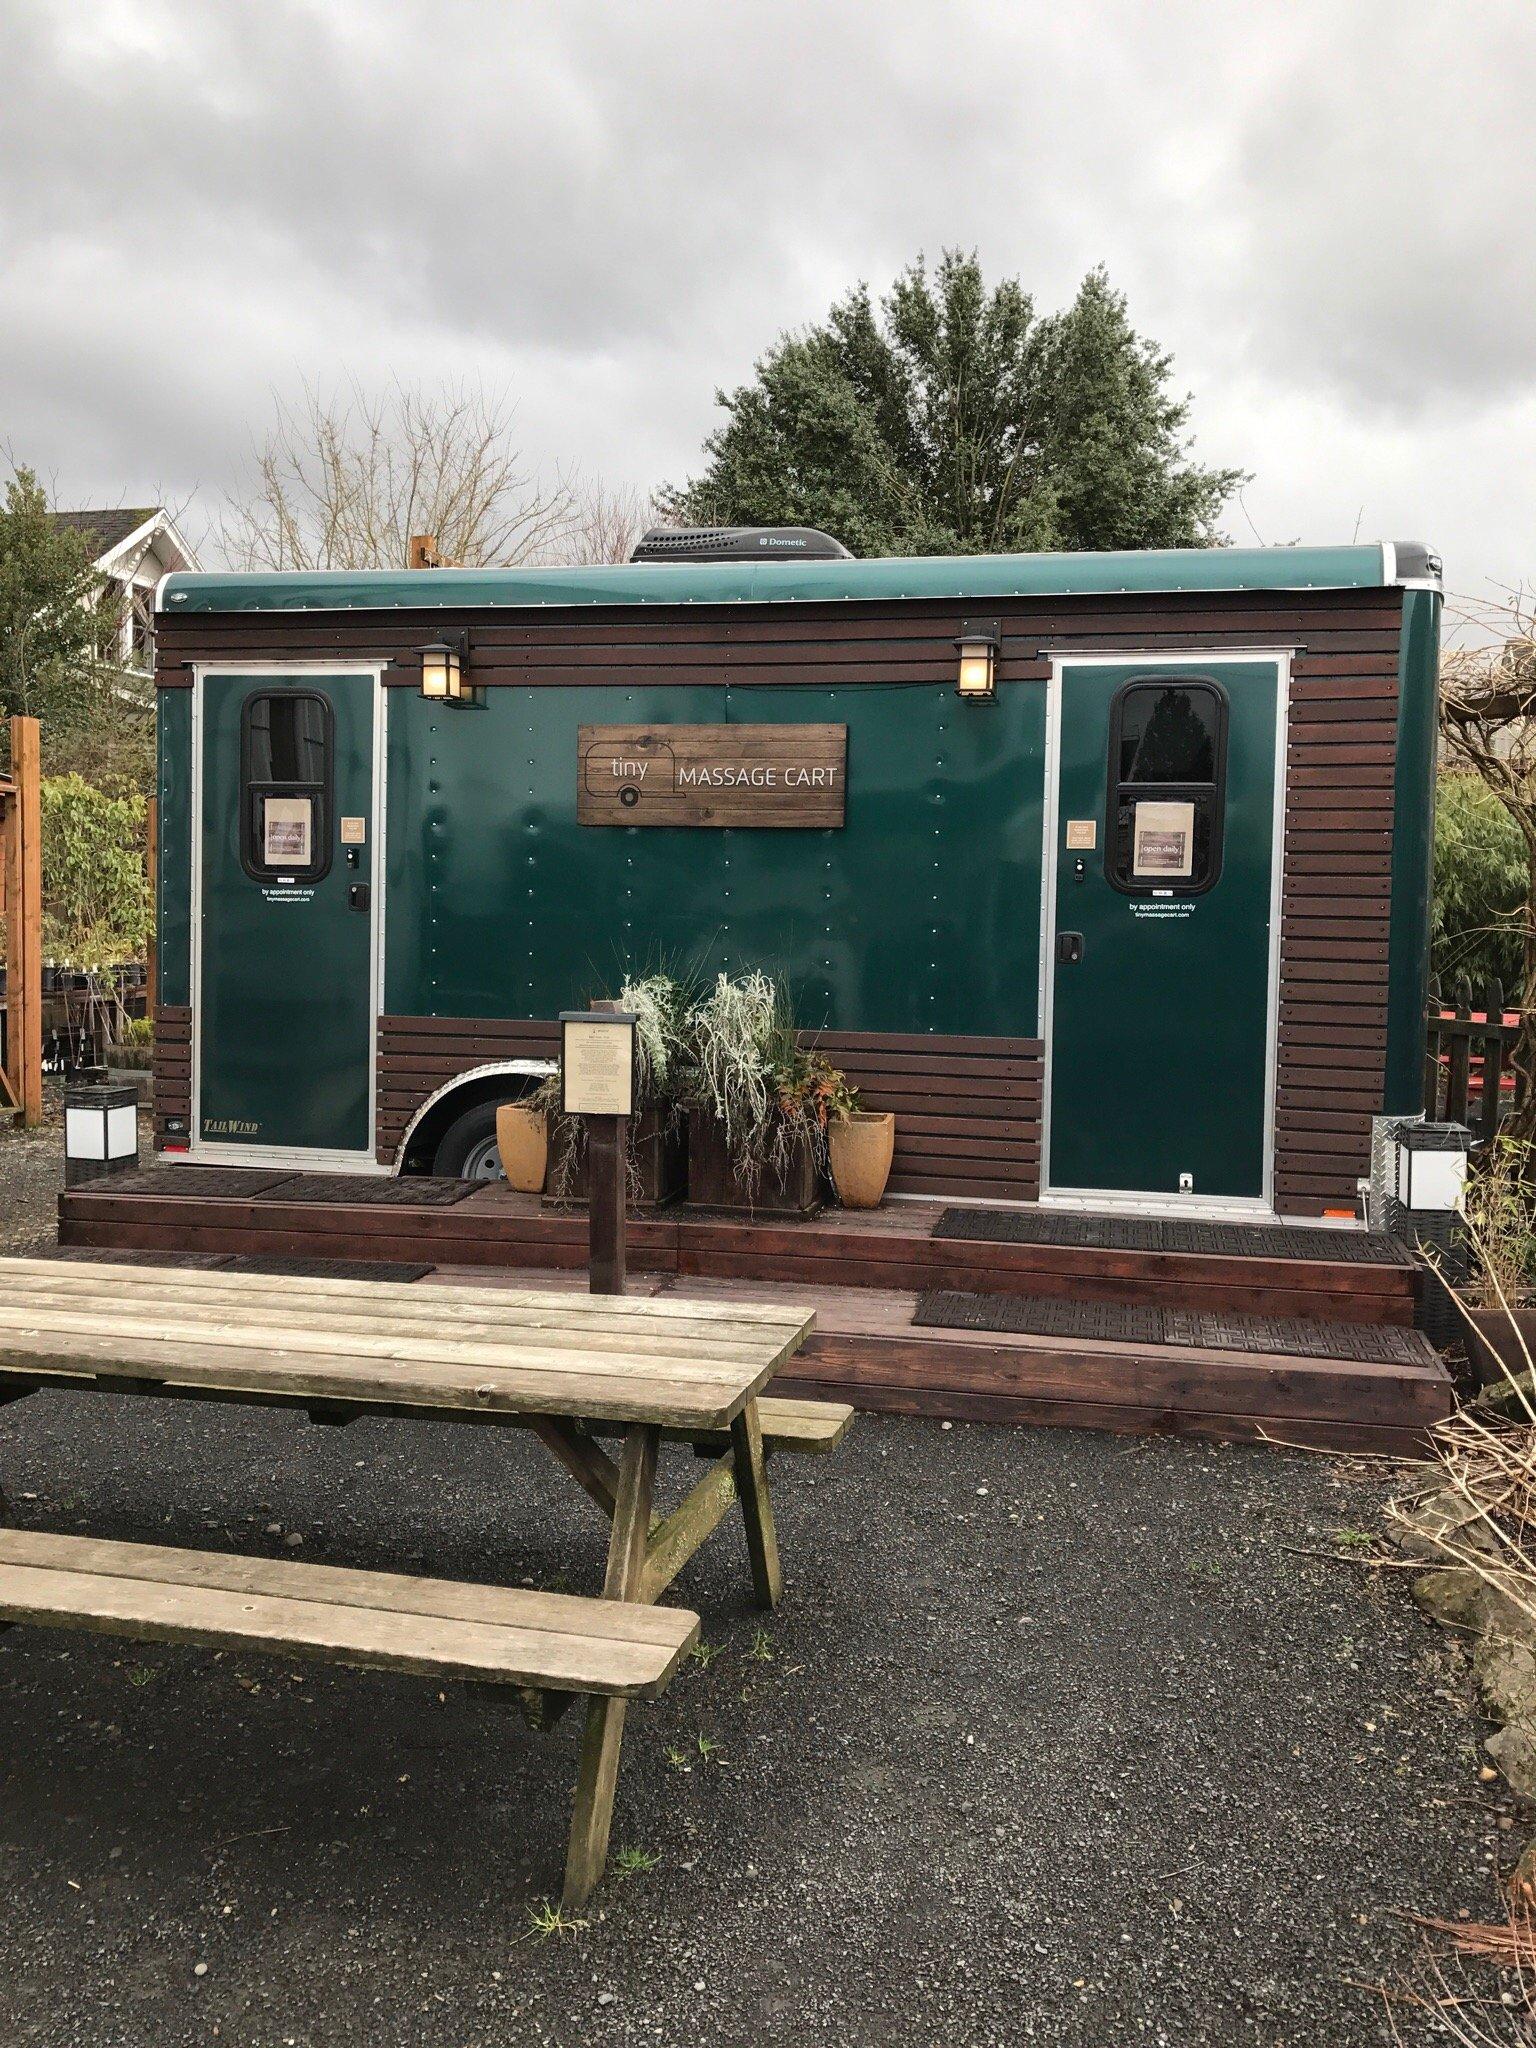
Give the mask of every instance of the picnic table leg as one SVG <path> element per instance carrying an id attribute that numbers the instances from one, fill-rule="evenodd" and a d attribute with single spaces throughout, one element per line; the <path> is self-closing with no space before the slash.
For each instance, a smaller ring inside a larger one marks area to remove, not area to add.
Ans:
<path id="1" fill-rule="evenodd" d="M 737 1486 L 742 1506 L 755 1595 L 759 1605 L 771 1609 L 777 1606 L 783 1585 L 774 1519 L 768 1488 L 766 1464 L 758 1406 L 755 1399 L 749 1401 L 731 1428 Z"/>
<path id="2" fill-rule="evenodd" d="M 625 1699 L 594 1695 L 588 1701 L 562 1899 L 562 1909 L 576 1912 L 584 1905 L 605 1868 L 626 1703 Z M 650 1524 L 659 1430 L 652 1426 L 634 1426 L 626 1435 L 620 1466 L 613 1526 L 603 1598 L 620 1600 L 638 1598 Z"/>

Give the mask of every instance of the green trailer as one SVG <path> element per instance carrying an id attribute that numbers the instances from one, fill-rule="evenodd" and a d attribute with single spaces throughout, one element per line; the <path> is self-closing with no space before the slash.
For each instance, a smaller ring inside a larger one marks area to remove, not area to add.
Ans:
<path id="1" fill-rule="evenodd" d="M 894 1194 L 1259 1217 L 1352 1214 L 1375 1115 L 1419 1107 L 1426 990 L 1440 566 L 1421 546 L 1371 546 L 893 560 L 668 560 L 603 568 L 169 576 L 158 591 L 160 847 L 156 1140 L 169 1158 L 366 1172 L 490 1172 L 494 1110 L 548 1068 L 556 1018 L 641 967 L 773 971 L 873 1104 L 899 1112 Z"/>

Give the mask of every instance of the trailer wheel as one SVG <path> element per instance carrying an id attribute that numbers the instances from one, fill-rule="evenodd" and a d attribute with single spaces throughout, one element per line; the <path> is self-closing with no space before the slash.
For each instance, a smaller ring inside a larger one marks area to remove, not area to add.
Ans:
<path id="1" fill-rule="evenodd" d="M 505 1178 L 497 1149 L 496 1124 L 497 1101 L 489 1100 L 474 1104 L 451 1123 L 442 1135 L 432 1159 L 431 1172 L 435 1176 L 495 1182 Z"/>

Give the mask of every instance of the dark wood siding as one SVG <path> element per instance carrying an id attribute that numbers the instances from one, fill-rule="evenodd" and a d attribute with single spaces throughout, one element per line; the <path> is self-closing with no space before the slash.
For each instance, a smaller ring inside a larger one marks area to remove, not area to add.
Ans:
<path id="1" fill-rule="evenodd" d="M 1368 590 L 989 600 L 986 609 L 1003 620 L 1002 671 L 1008 683 L 1046 679 L 1052 652 L 1158 653 L 1185 649 L 1293 649 L 1282 926 L 1276 1180 L 1277 1208 L 1295 1216 L 1354 1206 L 1356 1180 L 1367 1170 L 1369 1118 L 1380 1105 L 1384 1057 L 1400 591 Z M 722 607 L 564 609 L 534 616 L 486 610 L 455 616 L 469 628 L 475 682 L 539 687 L 699 680 L 704 673 L 738 687 L 903 682 L 949 686 L 963 607 L 924 599 L 905 603 Z M 169 689 L 190 684 L 192 662 L 403 658 L 442 628 L 445 613 L 433 611 L 164 616 L 158 641 L 159 683 Z M 1038 1189 L 1038 1121 L 1032 1159 L 1000 1160 L 1001 1127 L 1029 1121 L 986 1111 L 981 1132 L 914 1108 L 900 1177 L 926 1192 L 972 1180 L 980 1193 Z M 437 1070 L 425 1045 L 410 1046 L 414 1067 L 393 1069 L 380 1111 L 379 1146 L 391 1155 L 410 1109 L 406 1098 Z M 476 1022 L 477 1044 L 506 1046 L 506 1033 L 542 1028 Z M 901 1100 L 894 1078 L 874 1073 L 871 1086 Z M 413 668 L 403 665 L 389 680 L 413 686 Z M 465 1020 L 437 1020 L 462 1037 Z M 988 1170 L 962 1173 L 962 1163 L 981 1160 Z M 1014 1049 L 1003 1060 L 1037 1057 Z"/>
<path id="2" fill-rule="evenodd" d="M 560 1029 L 556 1021 L 389 1016 L 380 1019 L 377 1044 L 378 1092 L 376 1140 L 379 1163 L 392 1164 L 409 1124 L 422 1105 L 448 1082 L 475 1067 L 513 1059 L 556 1059 Z"/>
<path id="3" fill-rule="evenodd" d="M 1038 1194 L 1042 1047 L 1038 1040 L 826 1033 L 814 1042 L 858 1085 L 865 1107 L 897 1113 L 897 1145 L 890 1186 L 892 1192 L 920 1194 L 952 1193 L 1004 1199 L 1032 1199 Z M 513 1022 L 479 1019 L 394 1016 L 381 1019 L 378 1036 L 379 1106 L 377 1140 L 379 1162 L 393 1164 L 409 1123 L 423 1104 L 446 1083 L 476 1067 L 513 1058 L 554 1058 L 559 1034 L 554 1021 Z"/>
<path id="4" fill-rule="evenodd" d="M 185 1120 L 190 1117 L 192 1011 L 189 1007 L 161 1005 L 155 1012 L 155 1038 L 152 1081 L 152 1106 L 155 1143 L 159 1146 L 164 1144 L 167 1118 L 174 1117 Z"/>
<path id="5" fill-rule="evenodd" d="M 1033 1200 L 1039 1194 L 1043 1049 L 1041 1040 L 903 1035 L 825 1033 L 816 1038 L 817 1045 L 859 1088 L 863 1108 L 896 1112 L 896 1148 L 889 1187 L 892 1193 L 926 1195 L 949 1194 L 1005 1200 Z"/>

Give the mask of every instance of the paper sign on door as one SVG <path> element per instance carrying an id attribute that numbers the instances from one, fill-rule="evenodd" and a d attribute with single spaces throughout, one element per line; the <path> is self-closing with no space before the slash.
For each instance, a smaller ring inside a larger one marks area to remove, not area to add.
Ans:
<path id="1" fill-rule="evenodd" d="M 1138 879 L 1186 879 L 1192 876 L 1195 804 L 1182 801 L 1139 801 L 1135 806 L 1133 857 L 1133 876 Z"/>
<path id="2" fill-rule="evenodd" d="M 307 865 L 311 859 L 313 799 L 306 797 L 269 797 L 263 799 L 263 859 L 266 866 Z"/>

